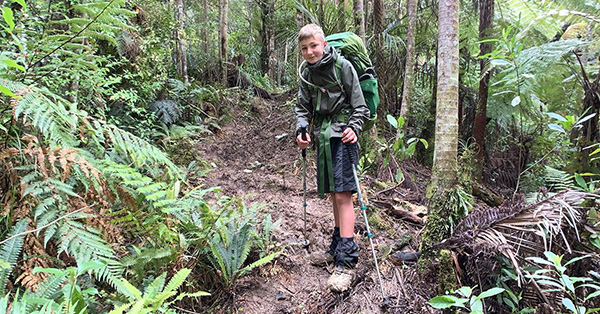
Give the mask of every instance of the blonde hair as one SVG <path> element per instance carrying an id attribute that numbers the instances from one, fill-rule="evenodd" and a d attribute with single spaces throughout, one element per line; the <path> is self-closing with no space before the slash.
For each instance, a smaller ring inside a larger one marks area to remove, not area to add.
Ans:
<path id="1" fill-rule="evenodd" d="M 323 31 L 321 27 L 316 24 L 307 24 L 301 28 L 298 34 L 298 42 L 307 39 L 311 37 L 316 37 L 316 38 L 324 41 L 325 40 L 325 36 Z"/>

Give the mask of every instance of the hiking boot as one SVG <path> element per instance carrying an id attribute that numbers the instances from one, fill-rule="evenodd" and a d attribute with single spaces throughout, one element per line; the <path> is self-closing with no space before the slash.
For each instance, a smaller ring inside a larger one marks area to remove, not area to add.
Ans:
<path id="1" fill-rule="evenodd" d="M 355 277 L 355 269 L 339 266 L 337 266 L 327 282 L 327 287 L 330 291 L 340 293 L 345 291 L 349 289 Z"/>
<path id="2" fill-rule="evenodd" d="M 324 252 L 318 252 L 312 253 L 308 258 L 311 265 L 318 266 L 325 266 L 334 262 L 335 250 L 337 246 L 338 242 L 340 238 L 340 234 L 339 227 L 335 227 L 332 236 L 332 241 L 328 249 Z"/>

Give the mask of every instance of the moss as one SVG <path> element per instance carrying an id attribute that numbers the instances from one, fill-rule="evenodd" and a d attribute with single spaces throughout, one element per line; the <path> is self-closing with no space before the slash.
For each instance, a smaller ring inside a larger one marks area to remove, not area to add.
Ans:
<path id="1" fill-rule="evenodd" d="M 452 253 L 448 250 L 441 250 L 439 253 L 438 281 L 438 294 L 444 294 L 448 291 L 456 289 L 456 281 L 455 270 L 453 266 Z"/>
<path id="2" fill-rule="evenodd" d="M 182 137 L 171 141 L 170 142 L 166 149 L 170 159 L 178 166 L 187 166 L 193 161 L 199 162 L 200 160 L 199 156 L 195 153 L 197 150 L 195 147 L 197 141 L 194 140 L 188 137 Z"/>
<path id="3" fill-rule="evenodd" d="M 404 233 L 394 244 L 393 250 L 400 250 L 410 243 L 411 242 L 413 238 L 413 234 L 408 232 L 406 233 Z"/>
<path id="4" fill-rule="evenodd" d="M 432 245 L 441 241 L 449 236 L 449 230 L 448 221 L 449 213 L 447 209 L 448 196 L 446 192 L 441 191 L 441 188 L 434 192 L 434 196 L 430 199 L 429 210 L 429 214 L 426 221 L 421 241 L 421 251 L 426 251 L 430 249 Z"/>

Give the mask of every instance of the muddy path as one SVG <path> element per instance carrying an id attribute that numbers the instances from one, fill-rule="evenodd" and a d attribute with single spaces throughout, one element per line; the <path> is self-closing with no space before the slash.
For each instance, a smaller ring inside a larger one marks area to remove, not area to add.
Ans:
<path id="1" fill-rule="evenodd" d="M 360 249 L 357 279 L 349 293 L 335 294 L 327 290 L 326 283 L 333 267 L 316 267 L 309 264 L 306 257 L 311 253 L 325 250 L 329 242 L 333 219 L 330 201 L 319 198 L 316 191 L 314 151 L 308 153 L 307 173 L 308 179 L 307 234 L 310 244 L 307 249 L 296 244 L 303 239 L 303 201 L 301 155 L 295 144 L 293 132 L 295 121 L 292 105 L 284 99 L 274 100 L 253 100 L 250 105 L 233 109 L 233 120 L 213 136 L 203 140 L 196 146 L 202 159 L 217 167 L 198 183 L 207 186 L 220 186 L 224 195 L 242 197 L 246 204 L 258 202 L 264 203 L 263 211 L 271 214 L 274 220 L 281 219 L 280 227 L 274 231 L 273 239 L 284 248 L 283 253 L 272 263 L 243 277 L 236 286 L 233 304 L 227 311 L 242 313 L 427 313 L 432 311 L 426 301 L 437 294 L 430 279 L 424 279 L 416 270 L 416 264 L 393 263 L 391 256 L 401 243 L 405 249 L 414 249 L 420 227 L 392 217 L 376 207 L 369 206 L 368 214 L 382 277 L 383 294 L 391 299 L 392 307 L 381 309 L 382 296 L 360 207 L 355 203 L 356 215 L 355 239 Z"/>

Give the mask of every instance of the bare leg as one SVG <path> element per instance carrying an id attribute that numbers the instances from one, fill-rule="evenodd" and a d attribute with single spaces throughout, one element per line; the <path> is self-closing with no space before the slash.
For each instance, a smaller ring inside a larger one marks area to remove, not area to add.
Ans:
<path id="1" fill-rule="evenodd" d="M 339 211 L 340 213 L 339 208 L 336 201 L 336 196 L 335 198 L 336 193 L 333 193 L 332 198 L 333 207 L 334 221 L 335 227 L 339 227 L 340 225 L 340 223 L 339 218 L 340 218 Z"/>
<path id="2" fill-rule="evenodd" d="M 334 193 L 333 197 L 334 201 L 334 218 L 336 215 L 335 213 L 337 209 L 336 226 L 339 222 L 340 232 L 340 236 L 343 238 L 350 238 L 354 236 L 354 232 L 355 216 L 354 207 L 352 201 L 352 192 L 348 191 L 340 192 Z"/>

